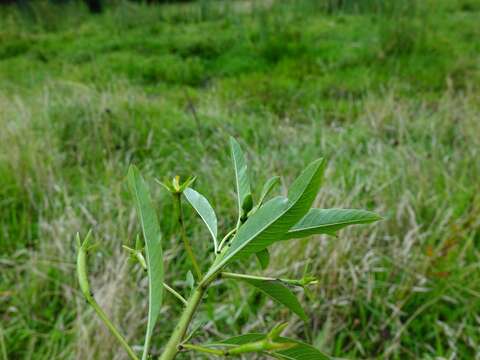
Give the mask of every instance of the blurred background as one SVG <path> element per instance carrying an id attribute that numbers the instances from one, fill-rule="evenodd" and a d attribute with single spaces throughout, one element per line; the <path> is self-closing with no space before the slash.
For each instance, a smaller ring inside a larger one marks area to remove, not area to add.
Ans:
<path id="1" fill-rule="evenodd" d="M 163 231 L 168 283 L 182 289 L 187 269 L 179 238 L 171 223 L 172 200 L 153 179 L 197 175 L 196 188 L 208 198 L 218 213 L 221 235 L 234 224 L 236 211 L 233 174 L 228 151 L 228 135 L 234 135 L 246 150 L 256 195 L 268 177 L 281 174 L 283 192 L 306 164 L 321 155 L 329 159 L 324 184 L 315 204 L 319 207 L 365 208 L 382 214 L 386 220 L 373 225 L 348 228 L 337 238 L 314 237 L 273 247 L 271 265 L 265 275 L 300 277 L 306 264 L 319 280 L 310 297 L 298 293 L 311 319 L 313 345 L 337 357 L 357 359 L 480 359 L 480 117 L 480 0 L 288 0 L 226 1 L 2 0 L 0 4 L 0 359 L 126 359 L 123 352 L 89 308 L 79 292 L 75 276 L 75 233 L 92 229 L 99 246 L 90 263 L 92 285 L 98 300 L 132 344 L 141 345 L 146 318 L 146 280 L 143 272 L 129 263 L 120 245 L 131 244 L 139 229 L 125 180 L 128 164 L 136 163 L 152 187 Z M 238 283 L 216 287 L 194 322 L 203 328 L 195 337 L 200 340 L 215 340 L 224 336 L 263 330 L 275 322 L 289 320 L 288 334 L 304 340 L 308 332 L 302 322 L 255 291 Z M 181 307 L 167 294 L 154 339 L 153 353 L 159 353 Z M 205 266 L 211 253 L 207 230 L 191 210 L 186 210 L 188 233 Z M 239 264 L 254 273 L 262 273 L 254 258 L 250 263 Z"/>

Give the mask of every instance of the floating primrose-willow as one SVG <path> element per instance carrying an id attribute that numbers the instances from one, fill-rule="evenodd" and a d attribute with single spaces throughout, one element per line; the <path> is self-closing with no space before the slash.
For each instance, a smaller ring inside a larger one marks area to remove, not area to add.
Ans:
<path id="1" fill-rule="evenodd" d="M 123 246 L 139 264 L 147 271 L 149 287 L 146 333 L 141 358 L 145 360 L 151 356 L 149 352 L 153 332 L 161 308 L 164 290 L 173 294 L 183 305 L 183 311 L 158 360 L 172 360 L 181 352 L 198 352 L 220 357 L 238 356 L 243 354 L 254 353 L 276 359 L 313 360 L 330 358 L 308 343 L 280 336 L 287 324 L 278 324 L 266 333 L 245 334 L 206 344 L 191 343 L 191 336 L 187 334 L 192 320 L 210 285 L 221 286 L 221 282 L 212 282 L 220 278 L 233 281 L 242 281 L 259 290 L 307 322 L 308 316 L 290 288 L 294 286 L 305 287 L 315 282 L 315 277 L 308 276 L 294 280 L 227 272 L 227 268 L 235 261 L 255 255 L 263 270 L 268 267 L 270 257 L 268 249 L 273 243 L 320 234 L 334 235 L 338 230 L 350 225 L 371 223 L 381 219 L 378 215 L 369 211 L 346 209 L 311 209 L 321 184 L 325 163 L 322 158 L 310 163 L 289 188 L 287 196 L 277 196 L 267 201 L 269 195 L 280 181 L 280 177 L 273 177 L 265 183 L 258 201 L 254 203 L 248 175 L 246 160 L 239 143 L 231 137 L 230 142 L 235 175 L 238 206 L 238 215 L 235 227 L 219 240 L 215 212 L 205 197 L 191 187 L 195 178 L 190 178 L 182 184 L 177 176 L 170 184 L 163 184 L 175 199 L 181 236 L 195 279 L 189 278 L 194 287 L 188 300 L 164 282 L 163 258 L 160 227 L 147 186 L 136 168 L 132 166 L 129 170 L 128 180 L 143 234 L 144 242 L 137 238 L 135 249 Z M 185 231 L 182 209 L 183 198 L 193 207 L 207 227 L 213 242 L 213 260 L 208 270 L 202 272 Z M 132 359 L 140 359 L 140 355 L 135 352 L 108 318 L 91 293 L 87 275 L 87 254 L 91 249 L 89 233 L 82 242 L 77 234 L 78 247 L 77 269 L 81 292 L 106 326 Z"/>

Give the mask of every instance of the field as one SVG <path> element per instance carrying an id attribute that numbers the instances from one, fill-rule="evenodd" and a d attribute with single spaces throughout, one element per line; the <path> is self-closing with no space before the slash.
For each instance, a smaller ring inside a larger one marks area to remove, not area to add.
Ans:
<path id="1" fill-rule="evenodd" d="M 365 208 L 378 212 L 386 219 L 373 225 L 352 227 L 341 232 L 338 238 L 320 237 L 294 241 L 273 248 L 271 265 L 266 275 L 299 277 L 307 264 L 319 281 L 309 297 L 298 293 L 310 317 L 311 334 L 300 320 L 246 286 L 229 283 L 216 287 L 194 323 L 204 326 L 195 339 L 208 340 L 264 329 L 281 320 L 291 321 L 287 333 L 302 340 L 311 337 L 315 346 L 336 357 L 358 359 L 480 359 L 480 0 L 373 1 L 205 1 L 200 2 L 153 6 L 118 1 L 99 15 L 90 15 L 81 4 L 53 5 L 39 1 L 27 12 L 12 6 L 0 6 L 0 359 L 126 359 L 123 352 L 95 316 L 79 292 L 75 274 L 75 232 L 85 233 L 91 228 L 99 246 L 90 263 L 94 294 L 131 343 L 141 345 L 146 316 L 146 280 L 142 271 L 132 266 L 120 245 L 132 243 L 139 229 L 125 179 L 129 163 L 139 166 L 155 196 L 163 234 L 167 282 L 182 289 L 187 269 L 180 240 L 171 221 L 172 199 L 153 179 L 197 175 L 196 189 L 206 195 L 218 213 L 220 229 L 226 230 L 235 222 L 236 210 L 233 173 L 228 147 L 228 135 L 234 135 L 246 150 L 256 196 L 269 175 L 282 175 L 282 192 L 306 164 L 321 155 L 329 160 L 323 187 L 315 203 L 319 207 Z M 159 353 L 181 307 L 167 294 L 155 335 L 154 352 Z M 208 231 L 189 208 L 185 216 L 195 252 L 209 257 Z M 236 266 L 262 273 L 254 258 Z"/>

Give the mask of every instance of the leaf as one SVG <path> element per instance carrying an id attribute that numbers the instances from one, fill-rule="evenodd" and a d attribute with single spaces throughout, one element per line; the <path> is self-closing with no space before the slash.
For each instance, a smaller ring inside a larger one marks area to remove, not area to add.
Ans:
<path id="1" fill-rule="evenodd" d="M 245 222 L 239 229 L 234 237 L 230 246 L 221 260 L 214 265 L 207 275 L 211 275 L 216 272 L 234 259 L 245 258 L 266 248 L 273 243 L 284 238 L 289 229 L 301 219 L 309 210 L 317 194 L 320 187 L 324 167 L 324 163 L 323 159 L 318 159 L 310 164 L 293 183 L 289 191 L 287 198 L 281 196 L 273 198 L 266 203 Z"/>
<path id="2" fill-rule="evenodd" d="M 200 216 L 206 225 L 213 239 L 215 252 L 217 252 L 218 247 L 217 238 L 217 219 L 214 211 L 207 199 L 202 195 L 193 189 L 191 188 L 186 188 L 183 193 L 187 200 L 192 206 Z"/>
<path id="3" fill-rule="evenodd" d="M 237 195 L 239 214 L 239 222 L 244 215 L 248 213 L 253 205 L 252 200 L 252 196 L 250 186 L 250 182 L 248 176 L 248 172 L 246 160 L 243 152 L 238 142 L 232 137 L 230 138 L 231 152 L 234 167 L 236 184 Z"/>
<path id="4" fill-rule="evenodd" d="M 380 220 L 380 216 L 370 211 L 350 209 L 312 209 L 294 226 L 293 226 L 283 239 L 300 238 L 318 234 L 333 234 L 338 230 L 350 225 L 371 223 Z"/>
<path id="5" fill-rule="evenodd" d="M 149 306 L 147 328 L 142 359 L 146 359 L 148 355 L 153 330 L 157 320 L 162 302 L 164 274 L 163 269 L 163 259 L 161 243 L 161 235 L 158 220 L 150 196 L 149 191 L 141 175 L 136 167 L 131 166 L 128 173 L 128 180 L 131 192 L 134 198 L 138 216 L 141 226 L 145 241 L 145 248 L 148 271 L 149 289 Z"/>
<path id="6" fill-rule="evenodd" d="M 189 287 L 191 291 L 193 291 L 195 284 L 195 280 L 193 275 L 191 271 L 190 270 L 187 272 L 186 279 L 186 283 L 188 287 Z"/>
<path id="7" fill-rule="evenodd" d="M 270 354 L 280 359 L 297 360 L 331 360 L 331 357 L 312 346 L 303 342 L 293 339 L 282 337 L 274 339 L 278 342 L 289 342 L 297 344 L 297 346 L 285 350 L 275 351 Z M 222 341 L 217 345 L 242 345 L 248 343 L 264 340 L 268 335 L 257 333 L 250 333 L 238 336 L 236 336 Z"/>
<path id="8" fill-rule="evenodd" d="M 267 181 L 264 185 L 261 194 L 260 199 L 258 204 L 259 206 L 263 204 L 266 198 L 274 188 L 276 185 L 280 184 L 280 178 L 279 176 L 275 176 L 267 180 Z"/>
<path id="9" fill-rule="evenodd" d="M 268 249 L 264 249 L 259 252 L 256 253 L 257 258 L 263 270 L 267 269 L 270 261 L 270 255 Z"/>
<path id="10" fill-rule="evenodd" d="M 316 348 L 308 344 L 289 338 L 281 337 L 276 340 L 282 342 L 293 342 L 297 344 L 297 346 L 284 350 L 279 351 L 273 353 L 278 355 L 280 359 L 297 360 L 329 360 L 332 358 L 325 354 Z"/>
<path id="11" fill-rule="evenodd" d="M 306 321 L 308 320 L 307 316 L 304 311 L 295 295 L 284 285 L 280 281 L 274 280 L 265 280 L 245 278 L 238 278 L 243 281 L 244 281 L 253 286 L 270 297 L 277 302 L 285 306 L 300 317 L 302 320 Z"/>

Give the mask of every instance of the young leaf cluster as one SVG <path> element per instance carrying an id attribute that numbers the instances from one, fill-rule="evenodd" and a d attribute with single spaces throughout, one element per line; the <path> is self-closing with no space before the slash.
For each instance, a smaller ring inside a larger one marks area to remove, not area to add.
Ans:
<path id="1" fill-rule="evenodd" d="M 129 169 L 128 180 L 143 236 L 144 246 L 138 238 L 134 249 L 124 246 L 133 260 L 138 262 L 147 272 L 149 288 L 148 297 L 148 313 L 144 343 L 141 359 L 146 360 L 150 356 L 153 331 L 158 320 L 165 290 L 174 295 L 184 306 L 177 324 L 158 360 L 173 360 L 180 352 L 189 351 L 200 352 L 220 357 L 238 356 L 242 354 L 257 353 L 276 359 L 328 359 L 327 355 L 309 344 L 280 336 L 287 324 L 279 324 L 266 333 L 245 334 L 207 344 L 192 344 L 187 334 L 191 322 L 206 294 L 207 288 L 221 283 L 213 280 L 240 281 L 258 290 L 308 323 L 308 315 L 290 287 L 305 287 L 315 282 L 315 278 L 307 274 L 301 279 L 284 279 L 225 271 L 236 261 L 256 256 L 262 269 L 267 269 L 270 259 L 269 247 L 278 242 L 321 234 L 335 235 L 337 231 L 349 225 L 373 223 L 381 218 L 376 214 L 365 210 L 341 209 L 318 209 L 312 207 L 321 185 L 325 164 L 323 159 L 315 160 L 305 168 L 289 188 L 286 196 L 279 195 L 268 200 L 269 196 L 280 182 L 280 177 L 274 176 L 265 183 L 256 203 L 252 192 L 246 158 L 238 142 L 231 137 L 230 145 L 235 178 L 238 212 L 235 226 L 220 239 L 216 214 L 206 197 L 191 187 L 195 179 L 191 177 L 181 184 L 179 177 L 175 177 L 171 184 L 161 183 L 173 195 L 179 232 L 195 278 L 189 270 L 187 277 L 192 288 L 188 300 L 165 282 L 161 232 L 157 216 L 149 190 L 139 171 L 133 166 Z M 203 271 L 186 234 L 182 208 L 183 200 L 191 205 L 207 227 L 212 243 L 212 253 L 204 256 L 212 259 L 211 265 Z M 83 243 L 78 239 L 79 246 L 77 269 L 81 290 L 86 299 L 132 359 L 140 359 L 139 355 L 129 345 L 96 302 L 90 290 L 87 274 L 87 252 L 91 250 L 89 234 Z"/>

